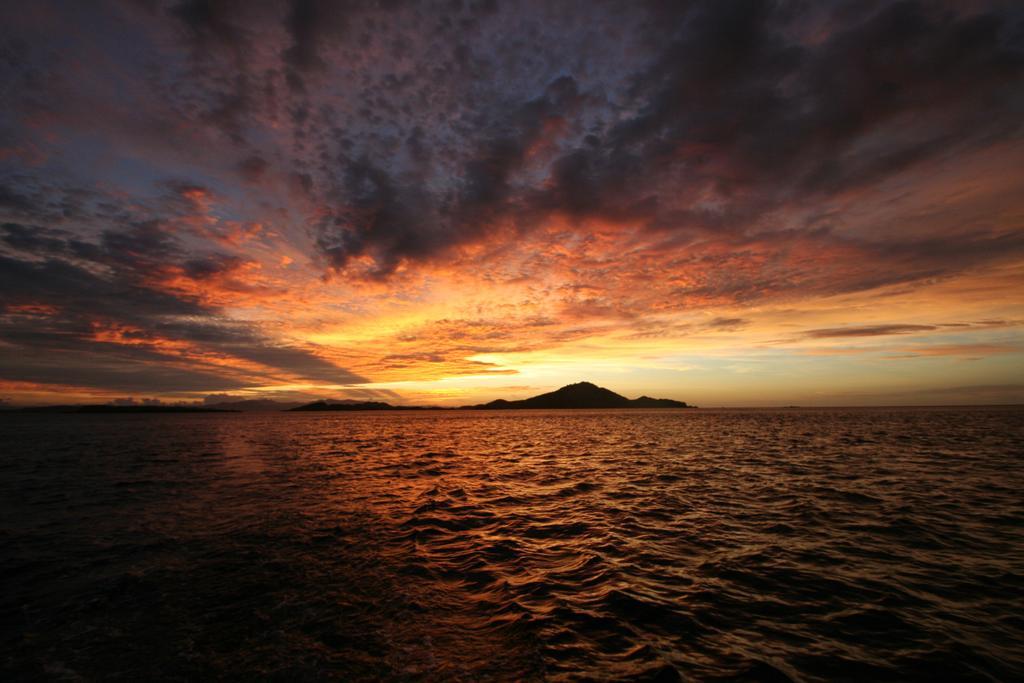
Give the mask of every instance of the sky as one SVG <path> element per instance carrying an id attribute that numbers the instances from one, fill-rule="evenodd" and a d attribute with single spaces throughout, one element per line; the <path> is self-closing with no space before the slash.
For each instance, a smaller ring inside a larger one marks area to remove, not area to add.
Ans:
<path id="1" fill-rule="evenodd" d="M 0 5 L 0 401 L 10 405 L 74 402 L 348 398 L 441 406 L 521 398 L 586 379 L 631 397 L 646 394 L 713 406 L 1024 403 L 1024 6 L 1016 2 L 766 2 L 573 2 L 232 0 L 39 2 Z"/>

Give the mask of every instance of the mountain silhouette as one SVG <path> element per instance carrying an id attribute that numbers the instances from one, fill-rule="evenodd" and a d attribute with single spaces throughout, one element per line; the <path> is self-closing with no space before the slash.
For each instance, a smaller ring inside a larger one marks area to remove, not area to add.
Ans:
<path id="1" fill-rule="evenodd" d="M 629 399 L 612 391 L 589 382 L 584 381 L 565 386 L 555 391 L 520 400 L 499 399 L 483 404 L 460 406 L 462 410 L 476 409 L 485 410 L 516 409 L 595 409 L 618 408 L 691 408 L 687 403 L 670 399 L 642 396 L 636 399 Z M 292 411 L 363 411 L 436 409 L 422 406 L 396 406 L 383 402 L 374 401 L 328 400 L 320 400 L 290 409 Z"/>
<path id="2" fill-rule="evenodd" d="M 254 399 L 198 405 L 64 405 L 40 406 L 10 409 L 5 412 L 72 413 L 162 413 L 166 412 L 187 413 L 222 412 L 277 411 L 283 410 L 305 412 L 352 411 L 434 410 L 443 408 L 424 406 L 397 406 L 384 402 L 347 399 L 323 399 L 300 405 L 261 399 Z M 498 399 L 484 404 L 460 406 L 460 410 L 545 409 L 669 408 L 690 408 L 687 403 L 670 399 L 642 396 L 636 399 L 631 399 L 589 382 L 583 381 L 562 387 L 554 391 L 519 400 Z"/>
<path id="3" fill-rule="evenodd" d="M 589 408 L 593 409 L 616 408 L 685 408 L 690 407 L 684 402 L 667 399 L 657 399 L 644 396 L 632 400 L 603 387 L 585 381 L 568 385 L 554 391 L 525 399 L 512 401 L 500 399 L 487 403 L 463 407 L 467 409 L 572 409 Z"/>

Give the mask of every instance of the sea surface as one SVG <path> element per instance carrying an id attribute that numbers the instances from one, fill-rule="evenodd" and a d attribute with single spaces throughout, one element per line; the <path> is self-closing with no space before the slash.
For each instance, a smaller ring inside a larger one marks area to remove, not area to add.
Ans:
<path id="1" fill-rule="evenodd" d="M 0 416 L 0 676 L 1 680 L 646 680 L 650 681 L 1024 680 L 1024 410 L 1017 408 L 942 409 L 563 411 Z"/>

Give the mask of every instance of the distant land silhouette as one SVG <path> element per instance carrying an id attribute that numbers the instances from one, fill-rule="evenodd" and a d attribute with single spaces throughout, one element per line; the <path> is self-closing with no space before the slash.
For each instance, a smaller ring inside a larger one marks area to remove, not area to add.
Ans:
<path id="1" fill-rule="evenodd" d="M 511 401 L 499 399 L 483 404 L 462 407 L 466 409 L 553 409 L 600 408 L 686 408 L 690 407 L 687 403 L 669 399 L 659 399 L 642 396 L 636 399 L 629 399 L 610 390 L 585 381 L 565 386 L 555 391 L 525 399 Z"/>
<path id="2" fill-rule="evenodd" d="M 451 408 L 420 406 L 394 405 L 384 402 L 347 399 L 323 399 L 304 404 L 263 399 L 250 399 L 215 403 L 187 405 L 178 404 L 132 405 L 108 404 L 80 404 L 37 406 L 17 408 L 1 406 L 3 413 L 39 413 L 62 414 L 89 413 L 210 413 L 284 411 L 313 412 L 346 411 L 438 410 Z M 608 389 L 584 381 L 565 386 L 557 390 L 520 400 L 497 399 L 487 403 L 463 406 L 453 409 L 460 410 L 566 409 L 663 408 L 689 408 L 693 407 L 682 401 L 644 396 L 634 399 L 629 399 Z"/>
<path id="3" fill-rule="evenodd" d="M 85 405 L 59 405 L 24 407 L 12 412 L 49 413 L 64 414 L 87 413 L 215 413 L 238 412 L 233 410 L 207 407 L 172 405 L 124 405 L 102 404 L 89 404 Z"/>
<path id="4" fill-rule="evenodd" d="M 314 402 L 289 409 L 291 411 L 369 411 L 392 410 L 424 410 L 433 408 L 418 406 L 396 406 L 384 402 L 370 401 L 353 401 L 349 400 L 337 401 L 318 400 Z"/>
<path id="5" fill-rule="evenodd" d="M 206 403 L 204 407 L 220 410 L 226 410 L 244 412 L 284 411 L 304 405 L 300 402 L 283 402 L 270 399 L 246 399 L 242 400 L 230 400 Z"/>
<path id="6" fill-rule="evenodd" d="M 630 399 L 604 388 L 585 381 L 565 386 L 555 391 L 520 400 L 499 399 L 483 404 L 461 406 L 460 410 L 557 409 L 653 408 L 690 408 L 687 403 L 675 400 L 642 396 L 636 399 Z M 384 410 L 421 410 L 430 408 L 418 406 L 395 406 L 384 402 L 370 401 L 361 402 L 348 400 L 344 401 L 332 401 L 320 400 L 301 406 L 289 409 L 293 411 L 353 411 Z"/>

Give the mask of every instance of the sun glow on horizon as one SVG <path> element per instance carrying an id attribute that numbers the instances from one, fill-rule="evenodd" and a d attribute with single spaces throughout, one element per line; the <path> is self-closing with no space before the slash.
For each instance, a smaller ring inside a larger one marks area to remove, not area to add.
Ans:
<path id="1" fill-rule="evenodd" d="M 892 35 L 879 29 L 901 11 L 884 3 L 816 17 L 768 9 L 748 29 L 757 39 L 729 60 L 708 51 L 731 49 L 727 8 L 680 9 L 669 34 L 645 5 L 617 14 L 607 7 L 592 10 L 594 26 L 616 27 L 598 55 L 586 30 L 560 14 L 537 25 L 533 11 L 499 6 L 491 19 L 458 21 L 426 32 L 414 6 L 352 7 L 344 26 L 389 38 L 350 55 L 327 15 L 302 65 L 292 60 L 299 37 L 265 13 L 240 6 L 214 22 L 136 7 L 98 8 L 86 41 L 69 18 L 80 11 L 43 4 L 10 17 L 10 27 L 40 46 L 12 76 L 9 105 L 0 120 L 0 209 L 0 401 L 11 404 L 127 398 L 198 402 L 209 396 L 312 398 L 379 395 L 397 402 L 454 405 L 535 393 L 587 379 L 629 395 L 655 394 L 703 405 L 866 403 L 1024 402 L 1024 175 L 1017 100 L 1024 69 L 1008 38 L 1013 17 L 996 7 L 923 8 L 906 21 L 917 27 L 891 50 Z M 869 67 L 867 44 L 893 62 L 885 80 Z M 993 33 L 984 42 L 961 41 L 978 20 Z M 950 54 L 960 55 L 949 74 L 930 66 Z"/>

